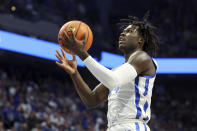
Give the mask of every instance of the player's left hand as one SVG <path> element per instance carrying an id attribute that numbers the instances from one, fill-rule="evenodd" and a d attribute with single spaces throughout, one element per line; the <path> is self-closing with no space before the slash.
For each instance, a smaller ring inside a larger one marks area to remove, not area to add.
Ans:
<path id="1" fill-rule="evenodd" d="M 77 61 L 75 55 L 71 55 L 73 56 L 73 59 L 71 60 L 68 59 L 64 50 L 61 48 L 62 56 L 61 54 L 57 49 L 56 52 L 56 56 L 60 62 L 56 61 L 56 64 L 60 67 L 64 69 L 68 74 L 72 75 L 76 73 L 77 71 Z"/>
<path id="2" fill-rule="evenodd" d="M 86 44 L 85 39 L 85 34 L 83 38 L 82 36 L 82 40 L 77 40 L 72 29 L 68 29 L 70 30 L 67 32 L 64 31 L 64 37 L 65 38 L 61 37 L 58 39 L 62 40 L 62 46 L 68 49 L 72 52 L 77 55 L 81 53 L 82 52 L 86 51 L 85 48 L 85 42 Z"/>

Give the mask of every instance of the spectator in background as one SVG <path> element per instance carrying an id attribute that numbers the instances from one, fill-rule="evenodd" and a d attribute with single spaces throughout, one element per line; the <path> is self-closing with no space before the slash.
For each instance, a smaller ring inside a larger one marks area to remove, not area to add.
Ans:
<path id="1" fill-rule="evenodd" d="M 4 122 L 0 121 L 0 131 L 5 131 L 4 126 Z"/>
<path id="2" fill-rule="evenodd" d="M 22 106 L 18 106 L 14 114 L 14 129 L 17 131 L 21 131 L 19 130 L 23 127 L 23 123 L 25 123 L 25 118 L 23 114 L 23 111 Z"/>
<path id="3" fill-rule="evenodd" d="M 12 127 L 14 123 L 14 110 L 9 101 L 7 101 L 5 106 L 2 111 L 3 119 L 5 126 L 6 127 Z"/>

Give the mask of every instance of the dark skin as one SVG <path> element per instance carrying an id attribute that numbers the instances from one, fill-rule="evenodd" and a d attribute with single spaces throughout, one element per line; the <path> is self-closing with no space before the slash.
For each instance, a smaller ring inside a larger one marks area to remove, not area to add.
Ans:
<path id="1" fill-rule="evenodd" d="M 144 42 L 143 38 L 138 34 L 138 26 L 131 26 L 131 25 L 124 29 L 124 30 L 121 34 L 119 40 L 119 48 L 124 54 L 125 58 L 125 62 L 127 62 L 131 64 L 136 70 L 138 75 L 141 74 L 151 76 L 155 74 L 155 67 L 150 56 L 145 52 L 142 49 Z M 93 108 L 106 101 L 108 97 L 109 89 L 107 88 L 102 84 L 97 85 L 95 89 L 91 90 L 86 83 L 85 83 L 77 69 L 77 63 L 75 55 L 73 55 L 73 59 L 72 60 L 68 60 L 64 51 L 61 48 L 62 54 L 62 56 L 57 49 L 56 53 L 57 51 L 56 57 L 59 59 L 60 63 L 56 61 L 56 64 L 65 70 L 70 76 L 71 77 L 74 84 L 76 90 L 84 104 L 89 108 Z M 64 31 L 65 39 L 61 38 L 59 38 L 63 41 L 63 45 L 70 50 L 75 54 L 79 56 L 81 60 L 85 60 L 89 55 L 87 51 L 85 49 L 85 41 L 80 41 L 76 39 L 72 30 L 70 30 L 71 36 L 71 37 L 65 32 Z"/>

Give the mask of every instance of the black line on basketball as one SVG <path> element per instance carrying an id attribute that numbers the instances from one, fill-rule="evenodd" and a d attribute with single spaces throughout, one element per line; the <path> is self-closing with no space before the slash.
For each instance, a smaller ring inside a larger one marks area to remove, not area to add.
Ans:
<path id="1" fill-rule="evenodd" d="M 76 38 L 77 36 L 77 34 L 80 28 L 81 22 L 80 22 L 77 29 L 75 36 Z"/>
<path id="2" fill-rule="evenodd" d="M 65 31 L 67 34 L 67 27 L 71 28 L 68 26 L 72 23 L 70 23 L 65 27 Z"/>
<path id="3" fill-rule="evenodd" d="M 64 28 L 65 29 L 62 31 L 67 33 L 67 29 L 71 23 L 67 23 L 69 24 Z M 65 36 L 63 32 L 63 36 L 65 40 Z"/>
<path id="4" fill-rule="evenodd" d="M 87 44 L 89 37 L 89 30 L 87 26 L 88 36 L 87 37 L 86 44 Z"/>

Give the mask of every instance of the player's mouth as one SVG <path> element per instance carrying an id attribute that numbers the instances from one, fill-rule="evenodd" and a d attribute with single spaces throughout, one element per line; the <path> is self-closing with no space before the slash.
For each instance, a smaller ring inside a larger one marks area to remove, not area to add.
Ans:
<path id="1" fill-rule="evenodd" d="M 126 39 L 122 36 L 120 36 L 119 39 L 119 44 L 123 44 L 123 43 L 125 40 Z"/>

